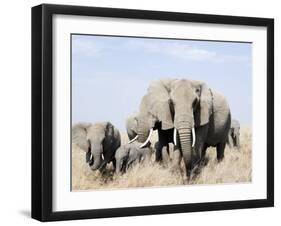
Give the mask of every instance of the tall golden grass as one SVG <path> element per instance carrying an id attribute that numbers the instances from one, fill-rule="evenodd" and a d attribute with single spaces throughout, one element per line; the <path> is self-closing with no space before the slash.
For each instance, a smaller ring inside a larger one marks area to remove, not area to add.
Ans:
<path id="1" fill-rule="evenodd" d="M 75 191 L 79 190 L 96 189 L 128 188 L 131 187 L 142 187 L 163 186 L 193 184 L 206 184 L 251 182 L 252 166 L 252 157 L 251 130 L 246 127 L 242 127 L 240 136 L 241 146 L 239 150 L 235 148 L 231 149 L 227 146 L 225 150 L 225 157 L 223 161 L 218 163 L 216 159 L 216 152 L 215 148 L 208 148 L 206 155 L 206 165 L 202 167 L 194 173 L 192 179 L 187 182 L 185 175 L 184 165 L 183 160 L 179 169 L 175 169 L 172 163 L 168 161 L 166 164 L 159 164 L 154 161 L 155 157 L 153 153 L 150 159 L 138 164 L 131 168 L 124 175 L 118 175 L 114 174 L 112 164 L 108 165 L 106 170 L 103 174 L 98 171 L 92 171 L 85 162 L 85 152 L 74 145 L 72 148 L 72 190 Z M 122 135 L 122 144 L 129 142 L 125 131 Z M 152 147 L 154 146 L 154 142 L 157 141 L 157 135 L 155 131 L 152 138 Z M 172 160 L 172 151 L 170 157 Z"/>

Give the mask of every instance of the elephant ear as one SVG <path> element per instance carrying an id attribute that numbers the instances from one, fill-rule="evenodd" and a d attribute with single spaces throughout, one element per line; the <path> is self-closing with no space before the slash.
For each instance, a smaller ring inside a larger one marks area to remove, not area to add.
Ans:
<path id="1" fill-rule="evenodd" d="M 199 105 L 199 109 L 196 111 L 198 111 L 195 116 L 195 121 L 197 125 L 198 126 L 202 126 L 208 123 L 209 121 L 210 116 L 212 112 L 212 95 L 210 90 L 206 84 L 205 83 L 201 83 L 199 86 L 197 91 L 199 91 L 200 95 L 199 100 L 200 98 Z"/>
<path id="2" fill-rule="evenodd" d="M 87 132 L 88 128 L 92 125 L 89 123 L 76 123 L 72 128 L 72 143 L 77 145 L 80 148 L 85 151 L 88 151 L 89 145 L 89 143 L 87 139 Z"/>
<path id="3" fill-rule="evenodd" d="M 106 122 L 105 125 L 105 138 L 107 139 L 109 139 L 107 138 L 112 139 L 114 135 L 114 127 L 110 122 Z"/>
<path id="4" fill-rule="evenodd" d="M 126 126 L 127 132 L 131 132 L 129 133 L 135 132 L 133 133 L 137 134 L 138 123 L 137 118 L 138 120 L 138 114 L 139 113 L 136 112 L 132 113 L 127 117 L 126 122 Z"/>
<path id="5" fill-rule="evenodd" d="M 168 97 L 167 99 L 156 102 L 155 104 L 151 106 L 151 112 L 153 112 L 153 113 L 161 123 L 161 129 L 164 130 L 172 129 L 174 126 L 173 121 L 173 117 L 171 113 L 170 103 L 170 99 Z"/>
<path id="6" fill-rule="evenodd" d="M 148 94 L 145 97 L 148 104 L 148 109 L 149 113 L 153 116 L 153 122 L 148 122 L 152 125 L 154 125 L 155 121 L 157 121 L 161 122 L 161 129 L 164 130 L 170 129 L 174 127 L 173 120 L 173 116 L 171 112 L 171 107 L 170 109 L 171 102 L 169 92 L 169 84 L 170 84 L 172 80 L 165 79 L 167 80 L 163 80 L 152 82 L 148 90 L 149 90 Z"/>

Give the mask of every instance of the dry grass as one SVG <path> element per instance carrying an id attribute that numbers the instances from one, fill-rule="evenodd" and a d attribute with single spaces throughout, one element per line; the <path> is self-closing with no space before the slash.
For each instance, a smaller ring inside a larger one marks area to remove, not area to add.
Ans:
<path id="1" fill-rule="evenodd" d="M 134 187 L 145 187 L 160 186 L 179 185 L 188 184 L 185 178 L 184 165 L 182 160 L 180 169 L 176 169 L 170 161 L 165 166 L 154 162 L 154 155 L 149 159 L 142 163 L 136 165 L 132 168 L 128 170 L 126 174 L 116 176 L 113 172 L 112 165 L 109 165 L 104 173 L 102 174 L 98 171 L 92 171 L 85 162 L 85 152 L 80 149 L 75 145 L 73 145 L 72 154 L 72 190 L 99 189 L 123 188 Z M 222 162 L 218 163 L 216 159 L 216 152 L 214 148 L 208 148 L 206 156 L 207 158 L 207 165 L 201 168 L 199 174 L 194 174 L 190 184 L 204 184 L 250 182 L 251 180 L 252 168 L 252 161 L 251 154 L 252 150 L 251 139 L 251 130 L 248 128 L 241 128 L 241 147 L 239 150 L 226 147 L 224 160 Z M 123 144 L 128 141 L 126 133 L 122 133 L 122 142 Z M 157 134 L 155 133 L 152 138 L 155 142 L 157 139 Z"/>

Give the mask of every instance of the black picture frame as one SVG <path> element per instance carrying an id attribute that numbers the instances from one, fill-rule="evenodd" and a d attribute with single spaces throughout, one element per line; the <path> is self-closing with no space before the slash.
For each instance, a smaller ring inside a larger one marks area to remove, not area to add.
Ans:
<path id="1" fill-rule="evenodd" d="M 127 216 L 174 213 L 217 210 L 240 209 L 246 208 L 269 207 L 274 206 L 274 20 L 266 18 L 243 17 L 169 12 L 126 9 L 73 6 L 43 4 L 32 8 L 32 218 L 42 221 L 71 220 L 76 219 L 118 217 Z M 52 19 L 55 14 L 91 16 L 118 18 L 139 19 L 190 22 L 229 25 L 236 25 L 259 26 L 267 28 L 267 198 L 265 199 L 218 202 L 187 204 L 177 204 L 153 206 L 84 210 L 78 210 L 55 212 L 52 209 L 52 131 L 52 113 L 53 109 L 52 78 Z"/>

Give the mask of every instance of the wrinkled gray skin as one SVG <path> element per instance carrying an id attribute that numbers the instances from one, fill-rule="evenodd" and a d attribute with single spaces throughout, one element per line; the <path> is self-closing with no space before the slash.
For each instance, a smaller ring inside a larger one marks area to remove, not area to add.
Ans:
<path id="1" fill-rule="evenodd" d="M 112 161 L 115 168 L 116 163 L 114 158 L 116 150 L 120 147 L 121 141 L 120 134 L 117 128 L 113 126 L 110 122 L 103 122 L 99 123 L 92 124 L 88 123 L 78 123 L 72 127 L 72 143 L 77 144 L 80 148 L 86 152 L 86 162 L 93 171 L 98 169 L 102 171 L 106 166 L 106 164 Z"/>
<path id="2" fill-rule="evenodd" d="M 239 148 L 240 146 L 240 124 L 238 120 L 233 119 L 231 122 L 231 126 L 229 131 L 228 140 L 228 144 L 231 148 L 235 147 Z"/>
<path id="3" fill-rule="evenodd" d="M 207 147 L 214 146 L 217 150 L 217 158 L 219 161 L 223 159 L 225 146 L 228 137 L 228 133 L 230 126 L 231 119 L 230 110 L 227 102 L 223 95 L 209 88 L 204 82 L 181 79 L 162 79 L 151 83 L 147 93 L 142 99 L 138 119 L 138 128 L 139 142 L 144 142 L 148 136 L 148 131 L 152 128 L 158 130 L 159 138 L 159 151 L 156 150 L 157 158 L 161 159 L 163 148 L 168 148 L 167 144 L 173 140 L 173 129 L 177 128 L 177 144 L 175 148 L 177 158 L 179 163 L 182 155 L 185 165 L 188 179 L 193 167 L 204 158 Z M 195 127 L 196 140 L 194 149 L 192 147 L 192 128 Z"/>
<path id="4" fill-rule="evenodd" d="M 141 148 L 138 147 L 142 144 L 137 142 L 133 142 L 133 143 L 120 146 L 117 150 L 115 154 L 116 164 L 116 173 L 125 173 L 127 169 L 133 165 L 133 164 L 144 160 L 147 156 L 151 156 L 152 152 L 151 147 Z"/>
<path id="5" fill-rule="evenodd" d="M 126 129 L 129 140 L 129 144 L 138 134 L 138 115 L 140 115 L 136 112 L 129 114 L 126 120 Z M 147 147 L 149 147 L 151 146 L 151 142 L 147 142 L 149 143 L 145 146 Z M 147 132 L 149 132 L 148 130 Z M 141 143 L 140 144 L 141 146 Z"/>
<path id="6" fill-rule="evenodd" d="M 136 137 L 138 128 L 138 123 L 137 121 L 138 113 L 134 112 L 135 113 L 132 113 L 127 117 L 126 122 L 126 129 L 129 140 L 131 140 Z"/>
<path id="7" fill-rule="evenodd" d="M 158 131 L 158 144 L 156 147 L 156 161 L 162 161 L 162 154 L 164 151 L 166 156 L 169 155 L 169 143 L 173 143 L 173 133 L 174 129 L 173 118 L 173 113 L 170 108 L 170 95 L 167 88 L 171 83 L 174 79 L 161 79 L 163 80 L 152 81 L 150 85 L 145 96 L 143 96 L 139 109 L 138 120 L 138 142 L 142 143 L 148 138 L 149 132 L 151 128 Z"/>
<path id="8" fill-rule="evenodd" d="M 231 116 L 229 106 L 224 96 L 214 90 L 209 88 L 205 83 L 199 81 L 183 80 L 177 80 L 173 82 L 172 81 L 170 95 L 174 113 L 174 125 L 178 132 L 178 136 L 177 137 L 185 164 L 188 177 L 194 165 L 205 157 L 206 149 L 211 146 L 216 147 L 218 161 L 221 161 L 224 157 L 224 151 L 227 139 L 231 121 Z M 190 129 L 195 128 L 196 140 L 194 149 L 192 149 L 191 144 L 192 138 Z"/>

